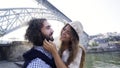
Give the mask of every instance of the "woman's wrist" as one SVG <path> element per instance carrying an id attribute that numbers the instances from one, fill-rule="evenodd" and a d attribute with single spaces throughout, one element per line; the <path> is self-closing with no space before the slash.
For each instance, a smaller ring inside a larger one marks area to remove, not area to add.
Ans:
<path id="1" fill-rule="evenodd" d="M 58 53 L 55 49 L 52 53 L 53 56 L 56 56 Z"/>

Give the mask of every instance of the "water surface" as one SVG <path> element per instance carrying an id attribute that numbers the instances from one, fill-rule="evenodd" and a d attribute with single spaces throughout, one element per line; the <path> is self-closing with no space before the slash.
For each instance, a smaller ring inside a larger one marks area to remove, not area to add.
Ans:
<path id="1" fill-rule="evenodd" d="M 105 53 L 96 53 L 92 54 L 94 53 L 88 54 L 87 52 L 86 57 L 86 61 L 85 68 L 120 68 L 120 52 L 107 52 Z"/>

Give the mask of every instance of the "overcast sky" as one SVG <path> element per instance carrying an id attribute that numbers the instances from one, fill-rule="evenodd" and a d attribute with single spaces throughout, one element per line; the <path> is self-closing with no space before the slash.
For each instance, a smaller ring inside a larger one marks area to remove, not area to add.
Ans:
<path id="1" fill-rule="evenodd" d="M 119 32 L 120 34 L 120 0 L 47 0 L 51 3 L 62 12 L 67 16 L 74 21 L 76 20 L 80 21 L 83 25 L 84 29 L 84 31 L 90 35 L 93 35 L 101 33 L 112 32 Z M 38 6 L 35 1 L 36 0 L 1 0 L 0 3 L 0 8 L 8 8 L 25 7 L 38 7 Z"/>
<path id="2" fill-rule="evenodd" d="M 113 32 L 120 32 L 120 0 L 47 0 L 50 2 L 54 5 L 66 15 L 73 20 L 77 20 L 81 21 L 81 22 L 83 25 L 84 29 L 88 34 L 92 35 L 100 33 Z"/>

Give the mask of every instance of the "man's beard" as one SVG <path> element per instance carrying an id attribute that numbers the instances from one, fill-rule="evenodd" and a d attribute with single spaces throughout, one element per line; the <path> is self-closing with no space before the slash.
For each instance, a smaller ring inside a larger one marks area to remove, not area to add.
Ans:
<path id="1" fill-rule="evenodd" d="M 47 40 L 48 41 L 54 41 L 54 38 L 53 37 L 45 36 L 45 34 L 43 38 Z"/>
<path id="2" fill-rule="evenodd" d="M 51 37 L 51 38 L 47 36 L 44 38 L 48 41 L 54 41 L 53 37 Z"/>

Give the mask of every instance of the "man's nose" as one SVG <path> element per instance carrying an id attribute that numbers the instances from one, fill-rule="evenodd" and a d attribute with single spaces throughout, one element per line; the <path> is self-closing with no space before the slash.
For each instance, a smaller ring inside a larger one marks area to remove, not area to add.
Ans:
<path id="1" fill-rule="evenodd" d="M 51 27 L 51 32 L 55 32 L 54 31 Z"/>

